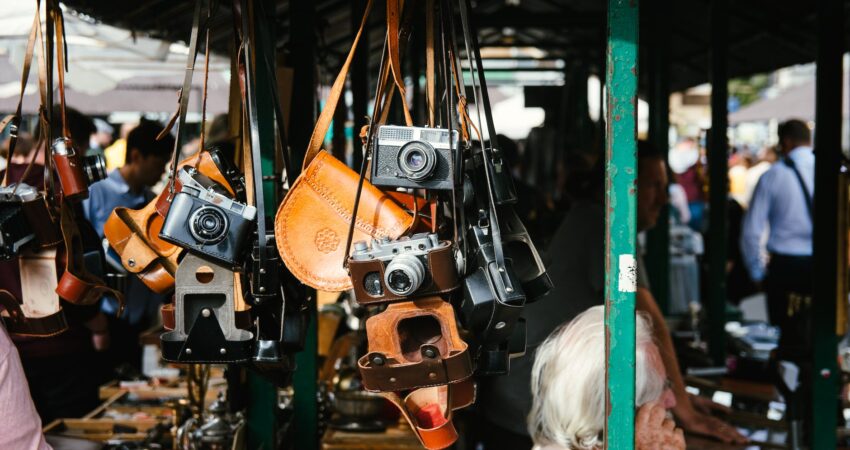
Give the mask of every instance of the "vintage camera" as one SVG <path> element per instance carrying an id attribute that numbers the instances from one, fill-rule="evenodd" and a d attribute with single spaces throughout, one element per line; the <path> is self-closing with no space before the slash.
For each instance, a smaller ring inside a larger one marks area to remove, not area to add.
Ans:
<path id="1" fill-rule="evenodd" d="M 454 151 L 458 144 L 458 132 L 444 129 L 383 125 L 378 130 L 373 150 L 371 183 L 376 186 L 431 189 L 436 190 L 451 190 L 454 184 L 453 165 Z"/>
<path id="2" fill-rule="evenodd" d="M 465 328 L 474 333 L 476 342 L 482 345 L 499 343 L 510 339 L 514 326 L 518 321 L 527 299 L 520 280 L 514 269 L 512 259 L 505 259 L 502 268 L 495 257 L 490 230 L 475 224 L 470 230 L 469 244 L 474 250 L 470 261 L 474 267 L 464 280 L 464 292 L 458 309 L 461 321 Z"/>
<path id="3" fill-rule="evenodd" d="M 64 196 L 70 199 L 83 199 L 88 197 L 88 185 L 103 179 L 107 176 L 105 160 L 102 155 L 95 155 L 84 157 L 79 153 L 70 139 L 64 138 L 57 138 L 53 143 L 51 147 L 54 162 Z"/>
<path id="4" fill-rule="evenodd" d="M 452 291 L 458 287 L 459 281 L 451 243 L 447 241 L 441 241 L 436 234 L 421 233 L 395 240 L 387 238 L 373 241 L 371 247 L 364 241 L 356 242 L 349 263 L 349 268 L 356 300 L 362 304 L 390 302 L 428 295 L 440 294 Z"/>
<path id="5" fill-rule="evenodd" d="M 198 181 L 198 175 L 192 170 L 180 170 L 178 176 L 182 186 L 181 191 L 175 195 L 159 235 L 163 240 L 182 247 L 191 252 L 231 266 L 237 266 L 244 255 L 247 243 L 255 226 L 257 211 L 255 207 L 240 203 L 220 193 L 220 189 L 213 185 L 205 185 Z"/>
<path id="6" fill-rule="evenodd" d="M 26 184 L 23 183 L 0 187 L 0 260 L 9 260 L 18 254 L 23 246 L 32 241 L 35 245 L 42 247 L 58 243 L 61 239 L 57 225 L 47 208 L 44 199 L 37 189 Z"/>

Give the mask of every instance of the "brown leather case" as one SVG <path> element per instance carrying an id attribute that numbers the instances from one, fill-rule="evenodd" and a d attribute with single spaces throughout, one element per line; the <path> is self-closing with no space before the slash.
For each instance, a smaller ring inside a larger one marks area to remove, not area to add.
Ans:
<path id="1" fill-rule="evenodd" d="M 365 291 L 364 280 L 367 274 L 377 271 L 383 284 L 386 263 L 378 260 L 357 260 L 349 259 L 349 269 L 356 301 L 363 305 L 369 305 L 409 300 L 416 298 L 448 293 L 456 289 L 459 285 L 459 279 L 453 255 L 453 246 L 443 240 L 444 247 L 438 248 L 428 253 L 427 257 L 429 276 L 424 285 L 411 296 L 403 297 L 397 296 L 384 287 L 382 296 L 372 296 Z"/>
<path id="2" fill-rule="evenodd" d="M 284 262 L 296 278 L 315 289 L 335 292 L 351 289 L 351 281 L 344 266 L 344 249 L 352 216 L 359 175 L 326 152 L 321 151 L 297 179 L 279 207 L 275 220 L 275 241 Z M 397 238 L 410 228 L 413 218 L 389 197 L 368 182 L 364 180 L 352 241 L 384 237 Z"/>
<path id="3" fill-rule="evenodd" d="M 424 448 L 431 450 L 444 449 L 450 447 L 457 439 L 458 435 L 452 420 L 453 411 L 467 407 L 475 402 L 475 384 L 469 380 L 457 384 L 429 387 L 415 390 L 403 397 L 396 392 L 380 394 L 396 406 L 416 434 Z"/>
<path id="4" fill-rule="evenodd" d="M 158 236 L 165 218 L 157 213 L 157 201 L 156 199 L 140 210 L 133 210 L 126 208 L 115 208 L 105 223 L 104 233 L 112 248 L 121 256 L 122 264 L 129 272 L 136 275 L 152 290 L 158 293 L 166 293 L 174 288 L 174 275 L 176 271 L 179 256 L 184 249 L 161 240 Z M 167 191 L 163 191 L 159 196 L 168 195 Z"/>
<path id="5" fill-rule="evenodd" d="M 83 199 L 88 197 L 88 183 L 83 173 L 82 166 L 78 151 L 68 138 L 66 141 L 66 146 L 69 150 L 73 149 L 73 153 L 66 155 L 53 154 L 53 160 L 62 190 L 64 197 L 71 200 Z"/>
<path id="6" fill-rule="evenodd" d="M 174 287 L 174 278 L 179 257 L 184 250 L 180 247 L 159 239 L 159 234 L 170 206 L 170 193 L 166 187 L 159 196 L 139 211 L 126 208 L 115 208 L 105 223 L 104 233 L 111 246 L 121 257 L 123 266 L 131 273 L 136 274 L 153 292 L 164 293 L 171 291 Z M 195 166 L 201 173 L 222 185 L 233 195 L 233 189 L 207 151 L 202 151 L 200 155 L 196 154 L 184 159 L 178 164 L 178 168 L 191 164 Z M 179 190 L 180 186 L 176 184 L 175 191 Z"/>
<path id="7" fill-rule="evenodd" d="M 366 325 L 369 352 L 358 361 L 364 387 L 371 391 L 400 391 L 463 381 L 472 375 L 473 368 L 467 344 L 460 338 L 452 306 L 437 296 L 415 301 L 390 304 L 385 311 L 368 319 Z"/>

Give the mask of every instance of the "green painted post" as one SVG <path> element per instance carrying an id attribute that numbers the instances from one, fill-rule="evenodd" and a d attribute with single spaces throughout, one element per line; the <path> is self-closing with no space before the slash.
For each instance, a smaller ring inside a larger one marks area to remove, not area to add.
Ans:
<path id="1" fill-rule="evenodd" d="M 273 18 L 259 14 L 260 9 L 258 3 L 253 3 L 254 35 L 255 77 L 258 119 L 261 149 L 261 162 L 264 179 L 262 185 L 265 202 L 265 214 L 273 217 L 278 203 L 276 184 L 274 180 L 265 178 L 274 174 L 275 152 L 275 129 L 273 97 L 270 84 L 269 75 L 262 62 L 263 55 L 268 53 L 268 60 L 274 61 Z M 277 392 L 274 385 L 254 373 L 249 372 L 249 400 L 247 419 L 249 449 L 275 449 L 275 442 Z M 268 1 L 265 10 L 271 10 Z M 266 0 L 254 0 L 258 2 Z"/>
<path id="2" fill-rule="evenodd" d="M 636 244 L 636 136 L 638 61 L 638 0 L 608 0 L 607 66 L 606 75 L 607 98 L 606 137 L 606 280 L 605 285 L 606 365 L 607 398 L 606 403 L 605 449 L 632 449 L 634 445 L 635 341 Z"/>
<path id="3" fill-rule="evenodd" d="M 728 140 L 727 136 L 728 120 L 727 102 L 728 98 L 728 75 L 727 66 L 728 44 L 728 0 L 716 0 L 711 3 L 711 62 L 710 81 L 712 86 L 711 101 L 712 126 L 710 131 L 708 152 L 709 184 L 709 223 L 707 243 L 708 271 L 706 307 L 708 326 L 708 338 L 710 355 L 716 365 L 725 365 L 726 350 L 725 337 L 726 283 L 727 234 L 726 213 L 728 186 Z"/>
<path id="4" fill-rule="evenodd" d="M 666 14 L 668 14 L 672 5 L 670 0 L 657 0 L 646 5 L 647 15 L 650 19 L 650 29 L 644 28 L 650 40 L 648 56 L 650 68 L 649 77 L 649 142 L 657 153 L 667 160 L 669 145 L 669 107 L 670 85 L 670 27 L 665 26 Z M 655 226 L 647 232 L 647 270 L 653 295 L 662 312 L 667 314 L 669 310 L 670 292 L 669 209 L 668 205 L 661 211 L 660 218 Z"/>
<path id="5" fill-rule="evenodd" d="M 835 38 L 843 35 L 843 23 L 844 17 L 843 2 L 836 0 L 819 0 L 818 4 L 818 40 L 816 94 L 816 124 L 814 148 L 816 153 L 814 199 L 813 269 L 812 334 L 812 395 L 810 448 L 820 450 L 836 449 L 837 408 L 841 376 L 837 366 L 836 317 L 836 303 L 839 296 L 839 259 L 844 253 L 841 248 L 836 248 L 838 234 L 847 232 L 838 228 L 839 171 L 841 166 L 842 76 L 842 64 L 843 40 Z"/>

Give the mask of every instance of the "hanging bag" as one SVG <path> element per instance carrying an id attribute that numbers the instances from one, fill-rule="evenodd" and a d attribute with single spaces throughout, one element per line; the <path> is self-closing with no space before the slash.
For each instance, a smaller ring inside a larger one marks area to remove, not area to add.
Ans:
<path id="1" fill-rule="evenodd" d="M 279 208 L 275 220 L 275 241 L 284 262 L 296 278 L 315 289 L 336 292 L 351 289 L 351 282 L 344 264 L 346 240 L 350 223 L 354 222 L 353 241 L 387 237 L 395 240 L 413 225 L 413 218 L 389 196 L 368 182 L 363 183 L 357 214 L 353 217 L 359 175 L 344 164 L 320 148 L 343 90 L 347 73 L 361 35 L 365 27 L 372 4 L 370 0 L 353 44 L 314 129 L 305 157 L 302 172 L 290 189 Z"/>

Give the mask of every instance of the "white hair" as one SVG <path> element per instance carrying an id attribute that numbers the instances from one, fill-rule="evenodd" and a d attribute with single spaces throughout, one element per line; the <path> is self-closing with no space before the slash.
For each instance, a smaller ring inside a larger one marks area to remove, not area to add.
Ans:
<path id="1" fill-rule="evenodd" d="M 533 396 L 533 404 L 528 419 L 528 429 L 536 446 L 554 445 L 572 449 L 592 449 L 601 445 L 605 419 L 606 368 L 605 345 L 604 307 L 600 305 L 589 309 L 578 316 L 568 324 L 554 331 L 537 350 L 532 370 L 531 389 Z M 652 326 L 649 317 L 639 312 L 636 316 L 636 407 L 657 400 L 663 395 L 666 380 L 653 366 L 648 351 L 653 342 L 651 334 Z"/>

